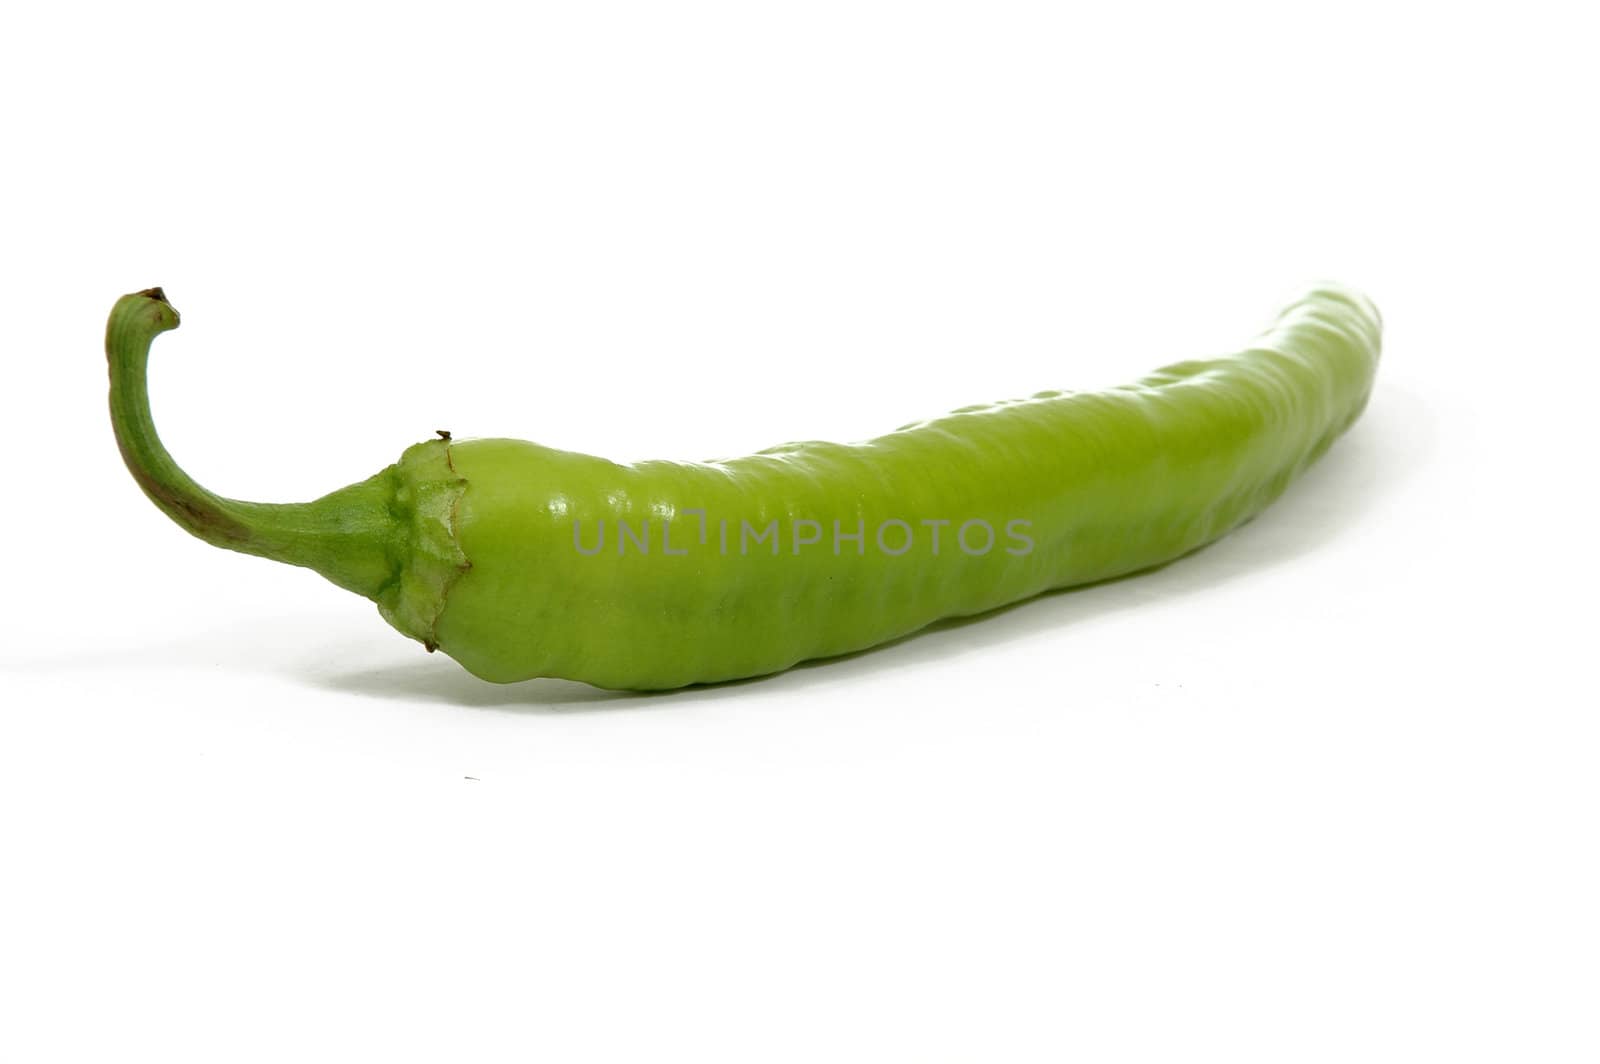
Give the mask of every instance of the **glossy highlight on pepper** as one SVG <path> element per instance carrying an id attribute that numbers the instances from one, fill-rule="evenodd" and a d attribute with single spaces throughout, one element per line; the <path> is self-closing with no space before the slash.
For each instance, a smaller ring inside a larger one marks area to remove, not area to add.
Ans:
<path id="1" fill-rule="evenodd" d="M 1136 572 L 1173 560 L 1227 533 L 1260 512 L 1354 422 L 1368 403 L 1379 360 L 1381 323 L 1370 301 L 1348 289 L 1326 284 L 1303 292 L 1249 347 L 1224 357 L 1171 364 L 1123 387 L 1088 393 L 1059 392 L 966 408 L 859 443 L 795 442 L 739 458 L 703 462 L 651 461 L 627 465 L 519 440 L 438 438 L 415 444 L 377 475 L 305 504 L 264 504 L 227 499 L 200 487 L 176 465 L 155 432 L 145 374 L 152 340 L 180 321 L 159 287 L 124 296 L 112 309 L 106 334 L 112 422 L 123 459 L 144 493 L 175 522 L 210 544 L 312 569 L 372 601 L 393 627 L 492 682 L 557 676 L 615 689 L 654 690 L 761 675 L 891 641 L 944 618 L 977 614 L 1051 590 Z"/>

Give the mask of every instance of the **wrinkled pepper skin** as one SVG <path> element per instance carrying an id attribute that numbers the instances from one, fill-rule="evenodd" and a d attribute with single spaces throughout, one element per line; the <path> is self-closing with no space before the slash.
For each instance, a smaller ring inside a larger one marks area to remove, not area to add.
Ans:
<path id="1" fill-rule="evenodd" d="M 1373 305 L 1351 291 L 1326 285 L 1304 292 L 1249 348 L 1227 357 L 1169 365 L 1126 387 L 1091 393 L 1052 393 L 953 412 L 862 443 L 797 442 L 732 460 L 623 464 L 515 440 L 429 440 L 377 476 L 308 504 L 253 504 L 216 497 L 188 479 L 162 448 L 150 418 L 144 371 L 151 340 L 178 320 L 159 288 L 123 297 L 107 325 L 113 421 L 126 462 L 146 494 L 181 525 L 211 543 L 311 568 L 374 601 L 393 626 L 492 682 L 557 676 L 615 689 L 651 690 L 761 675 L 890 641 L 944 618 L 975 614 L 1055 589 L 1131 573 L 1175 559 L 1223 535 L 1260 512 L 1355 421 L 1368 402 L 1379 359 L 1381 326 Z"/>

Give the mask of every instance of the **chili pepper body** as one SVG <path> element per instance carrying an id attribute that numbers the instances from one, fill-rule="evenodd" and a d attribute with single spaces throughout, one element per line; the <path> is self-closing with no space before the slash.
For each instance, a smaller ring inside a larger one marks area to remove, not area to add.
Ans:
<path id="1" fill-rule="evenodd" d="M 1091 393 L 1054 393 L 957 411 L 862 443 L 797 442 L 729 461 L 620 463 L 521 441 L 436 439 L 416 445 L 378 476 L 309 504 L 274 506 L 224 500 L 197 487 L 172 463 L 156 437 L 143 385 L 150 339 L 178 321 L 159 289 L 123 297 L 108 325 L 113 421 L 128 465 L 151 499 L 192 532 L 218 545 L 307 566 L 374 600 L 396 629 L 452 656 L 476 676 L 501 683 L 552 675 L 616 689 L 660 689 L 760 675 L 891 641 L 943 618 L 976 614 L 1051 590 L 1131 573 L 1172 560 L 1220 537 L 1265 508 L 1357 418 L 1368 401 L 1379 359 L 1381 323 L 1370 303 L 1353 292 L 1327 285 L 1308 291 L 1247 349 L 1227 357 L 1169 365 L 1128 386 Z"/>

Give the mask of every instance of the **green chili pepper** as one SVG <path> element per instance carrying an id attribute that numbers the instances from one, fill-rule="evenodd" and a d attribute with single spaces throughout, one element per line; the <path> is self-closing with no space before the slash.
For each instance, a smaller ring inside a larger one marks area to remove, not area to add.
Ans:
<path id="1" fill-rule="evenodd" d="M 113 307 L 107 332 L 112 422 L 126 465 L 152 501 L 185 529 L 214 545 L 314 569 L 338 585 L 368 597 L 398 631 L 450 655 L 478 677 L 501 683 L 552 675 L 617 689 L 659 689 L 773 673 L 801 661 L 853 652 L 916 631 L 941 618 L 976 614 L 1053 589 L 1096 581 L 1160 565 L 1212 541 L 1257 514 L 1353 423 L 1367 403 L 1380 353 L 1379 315 L 1361 295 L 1325 285 L 1305 293 L 1248 350 L 1223 358 L 1170 365 L 1126 387 L 1084 394 L 1058 392 L 962 410 L 860 444 L 795 443 L 733 460 L 700 463 L 657 461 L 626 465 L 510 439 L 428 440 L 373 477 L 305 504 L 260 504 L 221 498 L 200 487 L 176 465 L 157 437 L 147 401 L 146 368 L 151 340 L 180 321 L 159 288 L 125 296 Z"/>

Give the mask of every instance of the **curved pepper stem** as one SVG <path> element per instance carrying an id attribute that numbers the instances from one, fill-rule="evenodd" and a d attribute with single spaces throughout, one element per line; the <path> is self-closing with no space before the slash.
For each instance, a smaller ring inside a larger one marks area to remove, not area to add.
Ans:
<path id="1" fill-rule="evenodd" d="M 334 583 L 373 599 L 397 580 L 405 549 L 403 527 L 392 511 L 398 476 L 393 466 L 374 477 L 305 504 L 262 504 L 223 498 L 201 487 L 178 466 L 159 439 L 150 411 L 147 386 L 148 354 L 154 337 L 179 325 L 179 316 L 158 287 L 121 297 L 111 312 L 105 341 L 110 373 L 110 411 L 116 438 L 126 465 L 146 495 L 175 522 L 200 539 L 220 547 L 314 569 Z"/>

